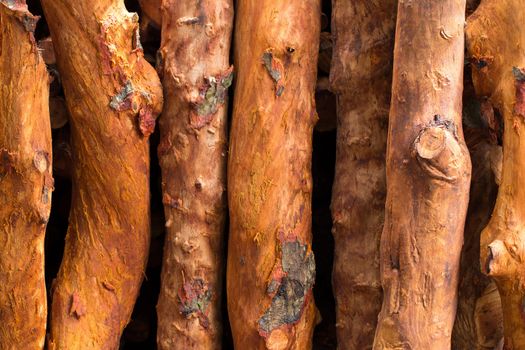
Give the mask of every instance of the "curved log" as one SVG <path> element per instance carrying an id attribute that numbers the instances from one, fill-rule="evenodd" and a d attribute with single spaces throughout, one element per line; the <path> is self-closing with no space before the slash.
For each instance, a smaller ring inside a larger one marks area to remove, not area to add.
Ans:
<path id="1" fill-rule="evenodd" d="M 525 18 L 525 7 L 522 0 L 483 0 L 473 15 L 469 17 L 466 29 L 468 48 L 473 64 L 473 80 L 477 95 L 488 97 L 488 102 L 503 115 L 504 123 L 502 177 L 495 208 L 488 226 L 481 232 L 480 261 L 482 271 L 494 279 L 498 287 L 502 302 L 505 345 L 505 349 L 525 349 L 525 323 L 524 319 L 525 281 L 525 227 L 525 184 L 523 180 L 523 168 L 525 164 L 525 145 L 522 141 L 525 124 L 525 32 L 523 28 L 523 18 Z"/>
<path id="2" fill-rule="evenodd" d="M 154 69 L 144 60 L 138 34 L 138 16 L 127 12 L 123 0 L 79 0 L 74 2 L 63 0 L 42 0 L 43 6 L 52 37 L 70 116 L 73 167 L 72 171 L 73 189 L 71 210 L 63 260 L 52 290 L 51 328 L 48 343 L 49 349 L 117 349 L 122 331 L 128 322 L 143 278 L 150 240 L 149 176 L 149 155 L 148 136 L 154 131 L 155 117 L 162 108 L 161 85 Z"/>

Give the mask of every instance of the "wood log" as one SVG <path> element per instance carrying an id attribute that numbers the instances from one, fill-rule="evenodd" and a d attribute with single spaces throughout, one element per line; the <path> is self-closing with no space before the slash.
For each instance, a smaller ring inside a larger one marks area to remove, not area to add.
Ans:
<path id="1" fill-rule="evenodd" d="M 47 311 L 47 300 L 44 273 L 44 239 L 51 206 L 51 194 L 53 190 L 51 132 L 49 112 L 49 87 L 50 79 L 34 38 L 34 33 L 38 17 L 29 13 L 25 0 L 10 1 L 0 0 L 0 223 L 0 323 L 0 348 L 8 350 L 23 349 L 43 349 L 45 340 Z"/>
<path id="2" fill-rule="evenodd" d="M 142 20 L 147 24 L 151 24 L 158 28 L 162 27 L 161 26 L 162 20 L 162 4 L 163 0 L 138 0 L 139 3 L 142 10 Z"/>
<path id="3" fill-rule="evenodd" d="M 417 2 L 400 1 L 398 6 L 395 43 L 392 92 L 387 149 L 387 193 L 385 222 L 381 240 L 381 275 L 384 297 L 374 342 L 374 349 L 412 349 L 441 350 L 450 348 L 452 329 L 455 317 L 460 257 L 468 200 L 471 165 L 469 155 L 463 138 L 461 121 L 464 53 L 465 0 L 448 0 L 442 1 L 422 0 Z"/>
<path id="4" fill-rule="evenodd" d="M 379 271 L 379 243 L 384 220 L 386 189 L 385 159 L 390 99 L 395 24 L 397 0 L 358 1 L 342 0 L 332 0 L 332 31 L 335 44 L 331 72 L 331 90 L 336 93 L 338 114 L 336 171 L 334 181 L 331 206 L 333 221 L 333 232 L 335 243 L 334 265 L 332 278 L 336 303 L 338 349 L 371 349 L 382 300 L 382 292 Z"/>
<path id="5" fill-rule="evenodd" d="M 312 184 L 311 171 L 312 133 L 316 118 L 314 97 L 321 16 L 319 0 L 262 0 L 237 2 L 234 61 L 237 73 L 228 165 L 228 201 L 230 212 L 230 229 L 227 272 L 228 309 L 235 349 L 309 349 L 315 321 L 315 308 L 312 292 L 315 275 L 315 264 L 311 244 L 311 200 Z"/>
<path id="6" fill-rule="evenodd" d="M 479 261 L 480 233 L 489 221 L 496 199 L 498 188 L 496 183 L 497 175 L 493 169 L 494 160 L 498 158 L 502 147 L 488 142 L 488 134 L 481 141 L 473 144 L 468 142 L 468 136 L 466 136 L 472 160 L 472 182 L 470 192 L 470 200 L 465 227 L 464 244 L 461 257 L 458 302 L 458 306 L 452 336 L 452 349 L 495 350 L 503 336 L 502 314 L 500 297 L 496 287 L 489 277 L 482 274 Z"/>
<path id="7" fill-rule="evenodd" d="M 143 278 L 148 252 L 150 233 L 149 149 L 148 137 L 154 130 L 155 118 L 162 108 L 162 95 L 160 82 L 154 69 L 144 60 L 138 33 L 138 16 L 127 12 L 123 0 L 81 0 L 72 2 L 64 0 L 43 0 L 42 4 L 52 37 L 70 116 L 73 167 L 72 172 L 73 194 L 63 261 L 52 289 L 51 327 L 48 342 L 49 349 L 117 349 L 121 333 L 128 322 Z"/>
<path id="8" fill-rule="evenodd" d="M 495 208 L 488 226 L 481 232 L 480 261 L 482 271 L 495 280 L 501 297 L 504 327 L 505 349 L 525 349 L 524 301 L 525 297 L 525 237 L 524 233 L 525 215 L 525 188 L 522 175 L 525 162 L 525 144 L 521 143 L 525 118 L 525 30 L 523 30 L 523 18 L 525 18 L 525 7 L 522 0 L 503 0 L 499 1 L 483 0 L 473 15 L 469 17 L 466 29 L 468 48 L 473 67 L 473 80 L 477 95 L 486 97 L 488 102 L 504 116 L 502 176 Z"/>
<path id="9" fill-rule="evenodd" d="M 158 150 L 162 174 L 163 198 L 165 211 L 167 236 L 165 240 L 160 294 L 157 308 L 158 320 L 157 342 L 159 349 L 220 349 L 222 340 L 222 320 L 221 303 L 225 258 L 224 226 L 227 214 L 226 203 L 226 176 L 228 88 L 233 80 L 233 67 L 229 67 L 230 41 L 233 23 L 233 2 L 229 0 L 206 0 L 198 2 L 191 0 L 165 0 L 162 9 L 162 42 L 159 56 L 163 65 L 163 83 L 166 99 L 162 116 L 160 120 L 161 142 Z"/>

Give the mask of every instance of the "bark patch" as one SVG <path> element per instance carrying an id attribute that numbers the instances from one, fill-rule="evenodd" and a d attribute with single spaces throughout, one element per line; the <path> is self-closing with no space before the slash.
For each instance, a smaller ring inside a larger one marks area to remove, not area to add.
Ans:
<path id="1" fill-rule="evenodd" d="M 215 114 L 221 106 L 223 106 L 227 97 L 227 92 L 233 81 L 233 65 L 223 73 L 216 76 L 212 76 L 205 78 L 205 84 L 201 87 L 199 97 L 197 101 L 193 103 L 193 106 L 190 123 L 193 128 L 201 128 L 210 122 Z"/>
<path id="2" fill-rule="evenodd" d="M 141 132 L 144 137 L 147 137 L 153 133 L 155 128 L 155 118 L 153 117 L 153 113 L 151 108 L 149 107 L 145 107 L 139 111 L 139 128 Z"/>
<path id="3" fill-rule="evenodd" d="M 40 17 L 32 15 L 29 11 L 25 1 L 15 0 L 0 0 L 0 4 L 2 4 L 11 10 L 15 11 L 15 16 L 18 20 L 23 26 L 26 32 L 33 34 L 36 28 L 36 25 Z M 34 43 L 34 37 L 31 37 L 31 42 Z"/>
<path id="4" fill-rule="evenodd" d="M 307 245 L 301 244 L 299 241 L 283 242 L 281 249 L 281 266 L 282 270 L 276 278 L 274 277 L 267 287 L 267 293 L 273 296 L 271 304 L 262 317 L 258 320 L 259 328 L 259 332 L 262 336 L 266 337 L 275 329 L 285 325 L 290 325 L 296 323 L 301 317 L 307 296 L 313 285 L 315 280 L 315 261 L 313 253 L 308 251 Z"/>
<path id="5" fill-rule="evenodd" d="M 201 326 L 204 328 L 209 328 L 209 320 L 207 314 L 207 309 L 211 299 L 212 293 L 207 283 L 206 283 L 201 279 L 195 279 L 190 282 L 183 283 L 184 284 L 179 292 L 179 310 L 185 318 L 189 318 L 193 315 L 197 317 Z"/>
<path id="6" fill-rule="evenodd" d="M 182 204 L 183 206 L 182 200 L 177 198 L 173 198 L 173 197 L 166 193 L 163 196 L 163 204 L 169 207 L 176 209 L 182 209 Z"/>
<path id="7" fill-rule="evenodd" d="M 284 91 L 284 86 L 282 82 L 284 75 L 284 68 L 282 62 L 278 59 L 273 56 L 272 50 L 268 50 L 264 52 L 262 57 L 262 61 L 271 78 L 274 80 L 275 84 L 276 95 L 277 97 L 281 96 Z"/>
<path id="8" fill-rule="evenodd" d="M 118 93 L 112 97 L 109 106 L 113 109 L 120 112 L 121 111 L 128 110 L 132 108 L 132 95 L 134 91 L 131 81 L 128 80 Z"/>
<path id="9" fill-rule="evenodd" d="M 33 161 L 35 167 L 39 173 L 44 173 L 48 168 L 49 160 L 49 156 L 47 152 L 43 151 L 37 151 L 35 154 Z"/>

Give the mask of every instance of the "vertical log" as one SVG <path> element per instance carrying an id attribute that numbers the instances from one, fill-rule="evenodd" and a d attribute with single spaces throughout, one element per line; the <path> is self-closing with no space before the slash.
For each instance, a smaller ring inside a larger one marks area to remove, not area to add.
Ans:
<path id="1" fill-rule="evenodd" d="M 525 185 L 523 181 L 523 168 L 525 164 L 525 147 L 522 136 L 525 125 L 525 30 L 523 30 L 523 20 L 525 16 L 525 7 L 522 0 L 483 0 L 474 14 L 469 17 L 466 33 L 469 53 L 473 62 L 473 81 L 478 95 L 487 97 L 489 102 L 503 115 L 504 123 L 502 177 L 495 208 L 491 220 L 481 235 L 480 256 L 482 270 L 496 282 L 502 300 L 505 343 L 505 349 L 525 349 L 525 270 L 523 261 L 525 260 L 525 238 L 524 234 L 525 212 Z"/>
<path id="2" fill-rule="evenodd" d="M 392 92 L 387 151 L 387 193 L 385 223 L 381 241 L 381 277 L 384 293 L 384 298 L 374 342 L 374 349 L 449 349 L 456 308 L 459 263 L 469 191 L 470 159 L 462 135 L 461 112 L 462 103 L 465 0 L 446 0 L 442 1 L 423 0 L 417 1 L 400 1 L 398 6 Z"/>
<path id="3" fill-rule="evenodd" d="M 46 329 L 47 301 L 44 274 L 44 235 L 50 212 L 51 194 L 53 189 L 51 143 L 51 131 L 49 115 L 49 79 L 43 59 L 40 55 L 33 35 L 38 18 L 30 13 L 24 0 L 13 1 L 0 0 L 0 247 L 0 349 L 43 349 Z"/>
<path id="4" fill-rule="evenodd" d="M 148 251 L 150 230 L 149 187 L 149 157 L 148 136 L 154 130 L 155 117 L 161 109 L 162 97 L 160 82 L 153 68 L 144 60 L 138 34 L 138 15 L 127 13 L 123 0 L 78 0 L 73 2 L 64 0 L 43 0 L 42 2 L 53 40 L 70 116 L 73 162 L 73 187 L 72 202 L 63 261 L 52 291 L 51 329 L 48 343 L 49 349 L 117 349 L 121 332 L 129 320 L 143 276 Z"/>
<path id="5" fill-rule="evenodd" d="M 165 208 L 167 235 L 165 240 L 161 287 L 158 305 L 158 349 L 220 349 L 222 338 L 221 298 L 223 272 L 224 226 L 226 214 L 226 194 L 227 108 L 228 87 L 232 84 L 233 68 L 229 68 L 229 53 L 233 19 L 233 2 L 229 0 L 205 0 L 198 2 L 191 0 L 165 0 L 162 9 L 162 39 L 160 55 L 163 66 L 163 82 L 166 99 L 163 114 L 160 120 L 161 140 L 158 153 L 162 171 L 163 199 Z"/>
<path id="6" fill-rule="evenodd" d="M 332 0 L 332 30 L 334 45 L 331 73 L 331 89 L 336 93 L 338 114 L 336 170 L 331 204 L 335 245 L 333 276 L 334 293 L 336 298 L 337 330 L 338 348 L 343 349 L 371 349 L 382 300 L 382 294 L 379 271 L 379 244 L 384 218 L 386 190 L 385 159 L 390 99 L 393 50 L 397 1 Z"/>
<path id="7" fill-rule="evenodd" d="M 320 25 L 320 0 L 248 0 L 238 2 L 236 29 L 235 65 L 238 73 L 236 83 L 228 173 L 228 201 L 230 209 L 230 230 L 227 274 L 228 308 L 235 346 L 239 349 L 309 349 L 315 320 L 315 308 L 312 292 L 315 275 L 315 264 L 311 246 L 311 197 L 312 185 L 311 172 L 312 132 L 316 117 L 314 96 Z"/>

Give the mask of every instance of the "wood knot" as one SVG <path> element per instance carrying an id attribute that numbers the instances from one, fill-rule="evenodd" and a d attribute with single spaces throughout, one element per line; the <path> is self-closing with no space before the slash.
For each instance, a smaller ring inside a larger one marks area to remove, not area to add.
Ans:
<path id="1" fill-rule="evenodd" d="M 433 159 L 437 157 L 443 150 L 445 148 L 446 140 L 445 129 L 438 127 L 431 127 L 422 131 L 415 143 L 415 148 L 419 157 L 425 159 Z"/>
<path id="2" fill-rule="evenodd" d="M 451 121 L 443 119 L 438 114 L 430 124 L 422 129 L 416 138 L 413 145 L 413 155 L 416 159 L 420 167 L 430 179 L 448 182 L 453 182 L 459 178 L 469 174 L 470 170 L 470 162 L 466 151 L 459 141 L 455 124 Z"/>

